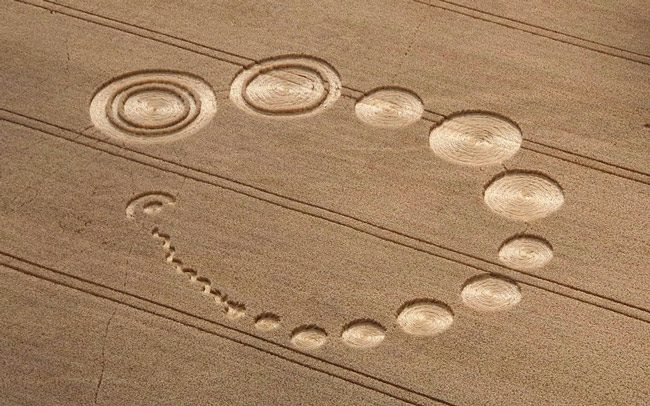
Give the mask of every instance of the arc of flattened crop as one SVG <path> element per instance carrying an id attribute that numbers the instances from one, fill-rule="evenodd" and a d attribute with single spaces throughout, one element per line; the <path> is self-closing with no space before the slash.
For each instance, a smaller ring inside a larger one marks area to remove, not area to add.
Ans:
<path id="1" fill-rule="evenodd" d="M 174 196 L 168 193 L 162 192 L 151 192 L 138 195 L 129 202 L 126 207 L 126 217 L 130 220 L 134 220 L 138 212 L 141 211 L 147 215 L 156 215 L 162 210 L 164 206 L 172 206 L 176 204 L 176 200 Z"/>

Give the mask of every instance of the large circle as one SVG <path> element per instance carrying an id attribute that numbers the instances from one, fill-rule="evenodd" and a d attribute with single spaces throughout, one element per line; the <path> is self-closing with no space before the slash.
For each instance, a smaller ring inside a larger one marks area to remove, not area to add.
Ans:
<path id="1" fill-rule="evenodd" d="M 523 270 L 543 268 L 553 257 L 553 250 L 550 244 L 542 238 L 528 235 L 522 235 L 510 239 L 503 244 L 500 249 L 498 255 L 501 262 L 513 268 Z"/>
<path id="2" fill-rule="evenodd" d="M 384 328 L 376 322 L 368 320 L 358 320 L 347 325 L 343 330 L 341 335 L 342 341 L 350 347 L 362 349 L 375 347 L 381 344 L 385 338 L 386 333 Z"/>
<path id="3" fill-rule="evenodd" d="M 484 200 L 487 206 L 495 213 L 512 220 L 519 221 L 530 221 L 546 217 L 559 209 L 564 204 L 564 195 L 560 186 L 553 180 L 546 176 L 537 173 L 513 171 L 500 175 L 488 185 L 484 193 Z"/>
<path id="4" fill-rule="evenodd" d="M 405 304 L 401 309 L 397 317 L 397 324 L 408 334 L 419 336 L 431 336 L 436 335 L 448 329 L 453 324 L 453 314 L 447 305 L 431 300 L 418 300 Z"/>
<path id="5" fill-rule="evenodd" d="M 176 140 L 197 132 L 212 119 L 216 111 L 216 101 L 214 93 L 209 85 L 201 79 L 184 73 L 161 71 L 153 72 L 137 72 L 119 78 L 107 84 L 96 93 L 90 104 L 90 116 L 94 126 L 107 135 L 124 140 L 145 143 L 152 143 Z"/>
<path id="6" fill-rule="evenodd" d="M 430 134 L 429 143 L 435 154 L 448 161 L 461 165 L 476 166 L 499 164 L 510 158 L 519 150 L 522 140 L 522 136 L 518 127 L 510 121 L 495 114 L 483 112 L 469 112 L 452 115 L 433 128 Z"/>
<path id="7" fill-rule="evenodd" d="M 371 126 L 383 128 L 397 128 L 406 126 L 415 122 L 420 119 L 423 113 L 424 109 L 422 102 L 418 96 L 411 92 L 400 88 L 380 88 L 369 93 L 358 101 L 355 106 L 355 112 L 359 120 Z"/>
<path id="8" fill-rule="evenodd" d="M 461 298 L 465 305 L 479 311 L 490 312 L 504 310 L 509 308 L 517 304 L 521 301 L 521 293 L 519 288 L 514 282 L 504 278 L 490 275 L 479 275 L 468 280 L 461 291 Z"/>
<path id="9" fill-rule="evenodd" d="M 231 85 L 230 98 L 233 103 L 241 109 L 250 113 L 271 117 L 279 117 L 284 118 L 309 116 L 317 113 L 329 107 L 339 98 L 341 90 L 340 78 L 334 69 L 325 62 L 315 58 L 302 56 L 283 56 L 262 61 L 251 66 L 240 72 Z"/>

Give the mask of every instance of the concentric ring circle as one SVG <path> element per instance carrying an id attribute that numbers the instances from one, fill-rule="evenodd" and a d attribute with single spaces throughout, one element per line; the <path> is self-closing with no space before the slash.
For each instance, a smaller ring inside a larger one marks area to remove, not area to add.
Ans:
<path id="1" fill-rule="evenodd" d="M 448 329 L 453 324 L 453 314 L 447 305 L 431 300 L 424 299 L 410 302 L 405 304 L 401 309 L 397 317 L 397 322 L 404 331 L 409 334 L 419 336 L 431 336 L 436 335 Z"/>
<path id="2" fill-rule="evenodd" d="M 541 268 L 550 262 L 553 257 L 553 250 L 550 244 L 545 240 L 535 236 L 525 235 L 521 235 L 510 239 L 505 242 L 500 249 L 498 255 L 501 262 L 513 268 L 524 270 Z"/>
<path id="3" fill-rule="evenodd" d="M 213 118 L 217 107 L 214 93 L 209 85 L 201 79 L 185 73 L 162 71 L 152 71 L 150 72 L 136 72 L 119 78 L 107 84 L 96 93 L 90 104 L 90 116 L 94 126 L 107 135 L 124 140 L 145 143 L 167 142 L 183 138 L 200 130 Z"/>
<path id="4" fill-rule="evenodd" d="M 513 156 L 519 149 L 522 142 L 522 136 L 518 127 L 510 121 L 493 113 L 481 112 L 469 112 L 452 115 L 431 130 L 429 141 L 430 146 L 434 153 L 447 161 L 458 164 L 472 166 L 478 166 L 499 164 Z"/>
<path id="5" fill-rule="evenodd" d="M 415 122 L 421 118 L 424 110 L 423 104 L 419 97 L 412 92 L 399 88 L 380 88 L 369 93 L 359 100 L 355 106 L 355 112 L 359 120 L 371 126 L 382 128 L 398 128 L 407 126 Z"/>
<path id="6" fill-rule="evenodd" d="M 461 298 L 465 305 L 478 311 L 491 312 L 505 310 L 517 304 L 521 301 L 521 293 L 519 288 L 514 282 L 504 278 L 490 275 L 479 275 L 468 280 L 465 284 L 461 292 Z"/>
<path id="7" fill-rule="evenodd" d="M 520 171 L 511 171 L 500 175 L 487 186 L 484 193 L 484 202 L 494 212 L 506 218 L 517 221 L 530 221 L 546 217 L 559 209 L 564 203 L 564 195 L 562 189 L 555 181 L 544 175 L 532 172 Z"/>
<path id="8" fill-rule="evenodd" d="M 237 75 L 231 85 L 230 98 L 233 103 L 241 109 L 250 113 L 271 117 L 285 118 L 310 116 L 316 114 L 329 107 L 339 98 L 341 90 L 340 78 L 335 70 L 325 62 L 316 58 L 303 56 L 282 56 L 259 62 L 245 69 Z"/>

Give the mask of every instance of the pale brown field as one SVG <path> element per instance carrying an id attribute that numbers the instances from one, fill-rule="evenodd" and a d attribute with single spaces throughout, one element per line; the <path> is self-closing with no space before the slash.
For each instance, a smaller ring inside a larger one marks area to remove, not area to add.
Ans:
<path id="1" fill-rule="evenodd" d="M 15 0 L 1 3 L 0 180 L 0 405 L 647 405 L 650 393 L 650 8 L 645 1 L 597 2 L 466 0 L 287 1 L 218 1 Z"/>

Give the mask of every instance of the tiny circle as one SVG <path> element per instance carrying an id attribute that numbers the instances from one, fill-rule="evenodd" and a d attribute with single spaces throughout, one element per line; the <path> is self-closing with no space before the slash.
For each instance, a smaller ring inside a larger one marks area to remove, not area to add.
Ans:
<path id="1" fill-rule="evenodd" d="M 238 320 L 244 317 L 246 312 L 245 310 L 245 306 L 241 304 L 237 303 L 230 302 L 226 302 L 225 307 L 226 317 L 231 320 Z"/>

